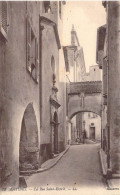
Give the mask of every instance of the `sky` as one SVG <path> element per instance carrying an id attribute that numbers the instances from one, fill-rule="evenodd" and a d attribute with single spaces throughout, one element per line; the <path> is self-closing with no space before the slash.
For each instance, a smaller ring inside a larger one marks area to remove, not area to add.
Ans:
<path id="1" fill-rule="evenodd" d="M 87 73 L 89 70 L 89 66 L 97 64 L 96 63 L 96 50 L 97 32 L 97 28 L 105 24 L 106 22 L 106 13 L 101 1 L 67 1 L 65 6 L 64 4 L 63 20 L 63 44 L 66 45 L 70 45 L 71 41 L 71 32 L 72 24 L 74 24 L 74 27 L 76 31 L 79 40 L 80 46 L 82 46 L 83 47 L 85 62 Z"/>

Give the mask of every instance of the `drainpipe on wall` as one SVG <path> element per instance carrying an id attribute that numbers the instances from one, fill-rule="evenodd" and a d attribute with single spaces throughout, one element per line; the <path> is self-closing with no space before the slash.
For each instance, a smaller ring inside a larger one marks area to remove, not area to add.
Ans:
<path id="1" fill-rule="evenodd" d="M 103 150 L 103 144 L 102 141 L 103 143 L 103 138 L 102 125 L 102 110 L 101 113 L 101 147 Z"/>
<path id="2" fill-rule="evenodd" d="M 107 168 L 110 169 L 110 130 L 109 125 L 107 125 L 107 130 L 108 142 L 108 146 L 107 149 L 108 147 L 107 152 Z"/>
<path id="3" fill-rule="evenodd" d="M 44 30 L 44 26 L 41 25 L 41 20 L 39 16 L 39 79 L 40 87 L 39 91 L 40 101 L 40 127 L 42 127 L 42 30 Z"/>
<path id="4" fill-rule="evenodd" d="M 106 26 L 107 42 L 106 55 L 107 53 L 107 163 L 106 161 L 107 165 L 107 178 L 110 178 L 112 174 L 110 162 L 110 131 L 109 116 L 109 102 L 108 104 L 109 100 L 109 44 L 108 29 L 108 19 L 109 21 L 108 14 L 108 6 L 109 6 L 107 1 L 102 1 L 102 3 L 104 7 L 106 10 L 107 15 L 106 22 L 107 26 Z M 101 141 L 101 148 L 103 147 L 102 140 Z M 103 133 L 101 130 L 101 140 L 102 138 L 102 133 Z"/>
<path id="5" fill-rule="evenodd" d="M 110 162 L 110 131 L 109 116 L 109 46 L 110 48 L 108 33 L 108 18 L 109 20 L 108 15 L 108 2 L 106 2 L 106 6 L 107 18 L 107 29 L 106 27 L 107 33 L 106 31 L 107 35 L 107 138 L 108 136 L 107 145 L 107 178 L 111 178 L 112 174 L 112 172 Z"/>
<path id="6" fill-rule="evenodd" d="M 108 124 L 107 126 L 107 134 L 108 138 L 107 149 L 107 178 L 111 179 L 110 178 L 112 177 L 112 173 L 110 161 L 110 129 Z"/>

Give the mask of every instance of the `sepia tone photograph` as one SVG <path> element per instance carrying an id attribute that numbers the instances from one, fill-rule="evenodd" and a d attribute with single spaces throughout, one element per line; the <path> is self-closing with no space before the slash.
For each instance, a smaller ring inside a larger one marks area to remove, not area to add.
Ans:
<path id="1" fill-rule="evenodd" d="M 0 1 L 0 195 L 7 194 L 54 194 L 58 193 L 75 194 L 73 193 L 94 195 L 103 193 L 105 194 L 120 195 L 120 82 L 120 1 L 69 1 Z"/>

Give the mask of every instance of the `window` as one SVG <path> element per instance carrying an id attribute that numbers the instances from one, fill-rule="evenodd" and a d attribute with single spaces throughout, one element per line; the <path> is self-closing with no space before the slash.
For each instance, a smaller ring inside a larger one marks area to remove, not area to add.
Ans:
<path id="1" fill-rule="evenodd" d="M 53 56 L 51 58 L 51 65 L 52 71 L 53 75 L 52 73 L 53 84 L 55 87 L 56 79 L 56 72 L 55 67 L 56 69 L 55 64 L 55 60 Z"/>
<path id="2" fill-rule="evenodd" d="M 51 12 L 51 10 L 50 1 L 44 1 L 44 5 L 45 13 L 47 13 Z"/>
<path id="3" fill-rule="evenodd" d="M 5 37 L 3 38 L 7 39 L 7 2 L 5 1 L 1 1 L 0 4 L 0 30 L 2 37 Z"/>
<path id="4" fill-rule="evenodd" d="M 38 72 L 39 64 L 38 49 L 38 44 L 37 39 L 33 30 L 30 23 L 29 19 L 27 19 L 27 70 L 28 70 L 30 74 L 34 81 L 35 80 L 38 84 Z"/>
<path id="5" fill-rule="evenodd" d="M 61 1 L 59 1 L 59 15 L 61 19 Z"/>

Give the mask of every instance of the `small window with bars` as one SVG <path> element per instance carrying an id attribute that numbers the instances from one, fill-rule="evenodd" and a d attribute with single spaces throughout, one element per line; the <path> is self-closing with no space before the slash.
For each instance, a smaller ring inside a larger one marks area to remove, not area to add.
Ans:
<path id="1" fill-rule="evenodd" d="M 38 42 L 34 32 L 31 26 L 30 20 L 27 17 L 27 57 L 26 55 L 27 61 L 27 69 L 34 81 L 35 80 L 38 84 L 38 76 L 39 62 L 38 47 Z"/>
<path id="2" fill-rule="evenodd" d="M 0 4 L 0 31 L 3 37 L 7 39 L 7 2 L 5 1 L 1 1 Z"/>

